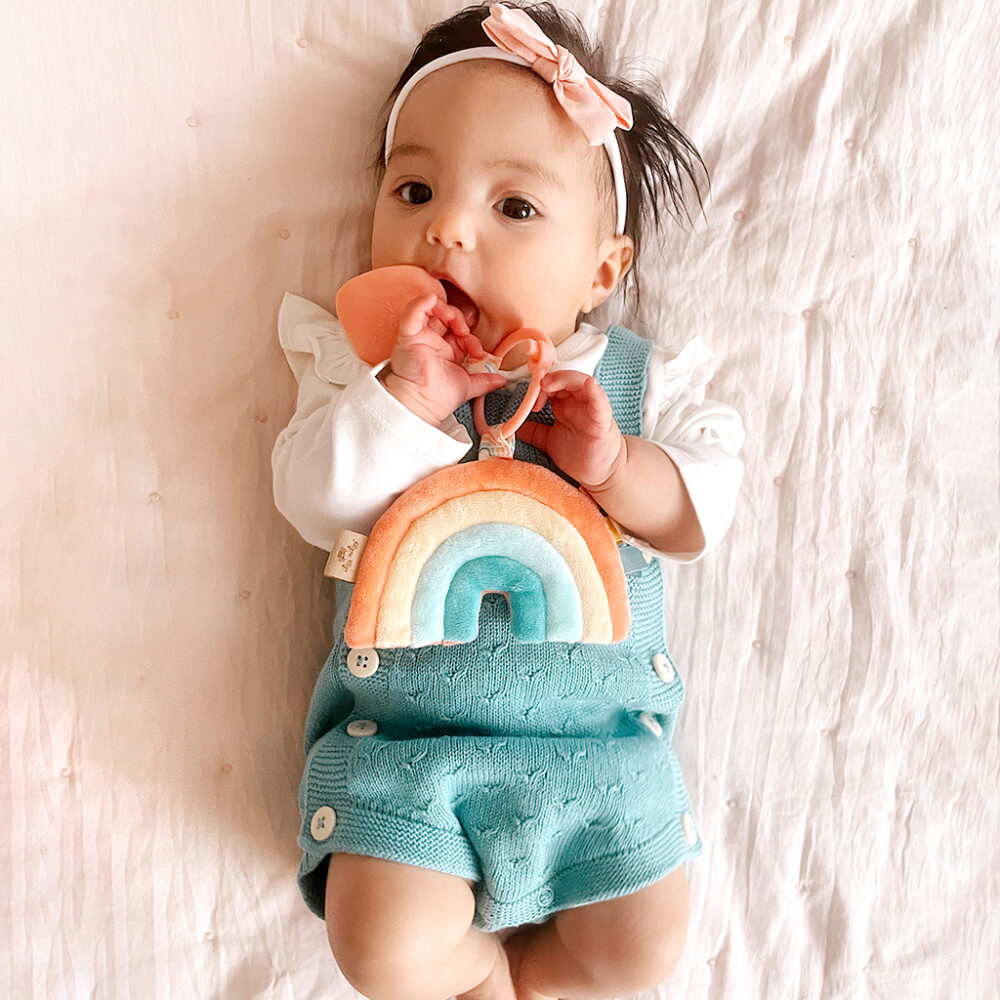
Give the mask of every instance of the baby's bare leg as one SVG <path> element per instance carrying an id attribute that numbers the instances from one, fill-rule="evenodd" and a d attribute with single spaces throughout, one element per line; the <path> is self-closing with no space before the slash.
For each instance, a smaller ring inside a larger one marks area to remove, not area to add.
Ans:
<path id="1" fill-rule="evenodd" d="M 589 1000 L 625 996 L 660 985 L 672 973 L 683 953 L 689 919 L 689 887 L 683 865 L 658 882 L 627 896 L 559 911 L 543 924 L 521 928 L 505 942 L 518 1000 L 546 1000 L 553 997 Z"/>
<path id="2" fill-rule="evenodd" d="M 325 915 L 329 942 L 341 972 L 358 992 L 371 1000 L 447 1000 L 467 993 L 469 1000 L 515 1000 L 504 950 L 498 938 L 471 926 L 475 905 L 471 880 L 393 861 L 337 852 L 331 856 L 326 887 Z"/>

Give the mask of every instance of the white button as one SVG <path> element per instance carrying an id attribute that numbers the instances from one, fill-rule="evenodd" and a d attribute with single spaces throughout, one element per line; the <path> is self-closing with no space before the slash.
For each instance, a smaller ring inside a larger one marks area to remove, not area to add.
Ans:
<path id="1" fill-rule="evenodd" d="M 378 728 L 376 723 L 371 720 L 353 720 L 347 724 L 346 730 L 348 734 L 354 737 L 358 737 L 369 736 L 377 732 Z"/>
<path id="2" fill-rule="evenodd" d="M 329 838 L 336 824 L 336 815 L 334 810 L 328 806 L 323 806 L 316 810 L 311 820 L 310 831 L 314 839 L 318 841 L 324 841 Z"/>
<path id="3" fill-rule="evenodd" d="M 692 845 L 697 841 L 697 833 L 693 818 L 688 812 L 682 815 L 682 825 L 685 838 L 688 843 Z"/>
<path id="4" fill-rule="evenodd" d="M 642 712 L 639 716 L 640 722 L 652 731 L 659 738 L 662 734 L 662 728 L 656 718 L 648 712 Z"/>
<path id="5" fill-rule="evenodd" d="M 657 653 L 653 658 L 653 665 L 654 669 L 660 678 L 666 683 L 672 683 L 675 678 L 675 672 L 668 658 L 663 653 Z"/>
<path id="6" fill-rule="evenodd" d="M 359 677 L 368 677 L 377 670 L 379 662 L 378 654 L 374 648 L 359 648 L 350 650 L 347 657 L 347 666 L 351 673 Z"/>

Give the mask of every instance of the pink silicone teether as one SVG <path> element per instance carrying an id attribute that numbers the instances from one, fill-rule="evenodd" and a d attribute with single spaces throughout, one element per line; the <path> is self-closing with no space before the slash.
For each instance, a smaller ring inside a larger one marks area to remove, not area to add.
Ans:
<path id="1" fill-rule="evenodd" d="M 531 380 L 520 405 L 512 417 L 494 428 L 485 423 L 484 396 L 476 397 L 473 404 L 474 421 L 481 440 L 481 452 L 493 457 L 512 458 L 514 450 L 514 434 L 528 416 L 539 394 L 541 380 L 555 361 L 555 348 L 547 335 L 536 329 L 523 327 L 508 334 L 485 360 L 495 362 L 497 372 L 504 356 L 518 344 L 529 342 L 533 345 L 528 348 L 528 367 L 531 373 Z"/>
<path id="2" fill-rule="evenodd" d="M 335 302 L 337 315 L 358 356 L 368 364 L 375 365 L 389 358 L 396 343 L 400 315 L 407 304 L 416 298 L 433 293 L 446 303 L 447 296 L 443 285 L 422 268 L 412 265 L 389 265 L 363 273 L 347 281 L 337 292 Z"/>

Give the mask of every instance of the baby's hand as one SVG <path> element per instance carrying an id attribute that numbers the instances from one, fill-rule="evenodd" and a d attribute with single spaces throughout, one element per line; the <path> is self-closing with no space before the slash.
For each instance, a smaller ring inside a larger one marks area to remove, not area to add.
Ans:
<path id="1" fill-rule="evenodd" d="M 625 440 L 614 418 L 608 397 L 595 378 L 573 370 L 559 370 L 545 374 L 540 384 L 541 390 L 532 410 L 540 410 L 548 399 L 551 403 L 555 423 L 551 426 L 527 419 L 516 432 L 519 438 L 543 451 L 566 473 L 587 489 L 604 485 L 627 460 Z"/>
<path id="2" fill-rule="evenodd" d="M 478 339 L 471 333 L 461 312 L 432 293 L 409 302 L 400 319 L 398 337 L 387 366 L 378 374 L 388 392 L 414 413 L 435 426 L 467 400 L 504 386 L 506 380 L 502 373 L 470 373 L 462 366 L 466 355 L 481 359 L 486 353 Z"/>

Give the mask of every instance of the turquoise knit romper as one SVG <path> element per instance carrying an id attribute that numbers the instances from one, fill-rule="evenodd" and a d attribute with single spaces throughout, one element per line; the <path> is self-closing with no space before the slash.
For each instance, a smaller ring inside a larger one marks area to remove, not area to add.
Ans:
<path id="1" fill-rule="evenodd" d="M 388 859 L 476 880 L 474 926 L 487 932 L 544 920 L 555 911 L 633 893 L 703 853 L 672 737 L 684 689 L 665 642 L 662 579 L 659 561 L 638 559 L 626 577 L 631 614 L 629 637 L 617 644 L 527 643 L 511 637 L 509 603 L 503 594 L 483 595 L 477 638 L 471 643 L 410 649 L 348 650 L 342 638 L 353 585 L 336 580 L 335 643 L 319 675 L 305 725 L 306 762 L 297 796 L 301 815 L 299 888 L 310 910 L 323 917 L 329 854 L 343 852 Z M 610 327 L 608 347 L 595 372 L 623 433 L 638 435 L 651 343 L 621 326 Z M 486 400 L 486 420 L 494 425 L 512 413 L 524 392 L 524 382 L 515 391 L 491 393 Z M 477 460 L 478 439 L 467 402 L 455 414 L 475 443 L 464 460 Z M 518 440 L 515 456 L 559 471 L 542 452 Z M 549 406 L 532 417 L 553 423 Z"/>

